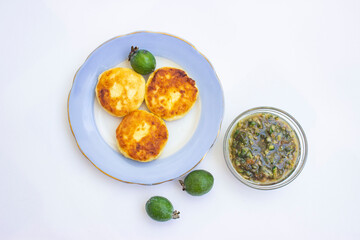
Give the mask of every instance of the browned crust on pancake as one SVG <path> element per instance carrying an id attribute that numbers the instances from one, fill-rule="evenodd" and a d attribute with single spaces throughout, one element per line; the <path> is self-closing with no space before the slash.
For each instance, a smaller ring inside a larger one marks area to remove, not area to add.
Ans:
<path id="1" fill-rule="evenodd" d="M 164 121 L 155 115 L 145 111 L 141 110 L 137 110 L 132 112 L 125 116 L 120 124 L 116 130 L 116 137 L 118 145 L 120 152 L 126 157 L 138 161 L 142 162 L 146 162 L 151 161 L 158 158 L 166 144 L 168 139 L 168 131 Z M 134 134 L 139 127 L 143 126 L 144 122 L 149 126 L 149 130 L 144 137 L 139 140 L 135 140 Z"/>
<path id="2" fill-rule="evenodd" d="M 151 112 L 155 114 L 164 119 L 169 121 L 178 119 L 186 115 L 186 114 L 192 107 L 196 101 L 198 94 L 198 90 L 195 81 L 188 76 L 185 71 L 175 68 L 165 67 L 158 69 L 150 76 L 146 85 L 145 96 L 145 101 L 147 106 Z M 177 101 L 173 103 L 170 109 L 166 107 L 168 101 L 167 98 L 172 92 L 176 92 L 181 94 Z"/>
<path id="3" fill-rule="evenodd" d="M 98 82 L 95 90 L 97 98 L 100 104 L 106 111 L 112 115 L 119 117 L 125 116 L 128 113 L 139 108 L 143 101 L 144 96 L 144 92 L 145 80 L 141 75 L 130 69 L 124 68 L 113 68 L 103 72 L 103 73 L 99 75 Z M 121 95 L 116 97 L 111 97 L 110 90 L 116 82 L 121 87 L 122 91 Z M 136 94 L 130 99 L 127 97 L 128 95 L 129 88 L 133 90 L 136 89 Z M 117 109 L 116 107 L 119 103 L 122 106 L 121 109 Z"/>

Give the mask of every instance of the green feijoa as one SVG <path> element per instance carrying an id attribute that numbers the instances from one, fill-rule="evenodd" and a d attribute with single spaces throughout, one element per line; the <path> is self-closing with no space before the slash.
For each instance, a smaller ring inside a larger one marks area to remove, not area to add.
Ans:
<path id="1" fill-rule="evenodd" d="M 207 171 L 203 170 L 195 170 L 190 173 L 185 177 L 184 181 L 180 180 L 180 184 L 183 186 L 183 190 L 190 194 L 191 195 L 196 196 L 200 196 L 205 194 L 209 192 L 213 186 L 214 180 L 212 174 Z"/>
<path id="2" fill-rule="evenodd" d="M 180 212 L 174 210 L 172 203 L 166 198 L 161 196 L 152 196 L 146 203 L 145 208 L 148 215 L 154 220 L 162 222 L 167 221 L 171 219 L 175 219 L 179 218 L 179 216 Z"/>
<path id="3" fill-rule="evenodd" d="M 148 51 L 143 49 L 139 49 L 138 47 L 133 47 L 132 45 L 128 58 L 132 67 L 134 71 L 140 74 L 145 75 L 150 73 L 154 71 L 156 66 L 156 61 L 154 56 Z"/>

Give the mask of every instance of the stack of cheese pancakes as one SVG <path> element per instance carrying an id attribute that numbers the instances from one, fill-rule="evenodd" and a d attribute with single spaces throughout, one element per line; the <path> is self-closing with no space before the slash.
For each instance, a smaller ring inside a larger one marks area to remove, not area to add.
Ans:
<path id="1" fill-rule="evenodd" d="M 189 112 L 196 102 L 198 95 L 198 90 L 195 81 L 188 76 L 186 72 L 180 69 L 167 67 L 163 67 L 156 70 L 150 75 L 146 83 L 143 76 L 128 68 L 114 68 L 107 70 L 99 75 L 97 85 L 95 90 L 97 99 L 101 106 L 111 115 L 123 118 L 116 130 L 116 138 L 119 151 L 126 157 L 141 162 L 148 162 L 158 158 L 162 152 L 168 140 L 168 131 L 164 120 L 171 121 L 179 119 L 183 117 Z M 138 110 L 144 100 L 147 107 L 150 111 Z"/>

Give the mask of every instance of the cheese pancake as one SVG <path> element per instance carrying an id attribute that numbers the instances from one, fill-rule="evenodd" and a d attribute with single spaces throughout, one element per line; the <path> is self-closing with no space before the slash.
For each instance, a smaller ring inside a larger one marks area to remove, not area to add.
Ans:
<path id="1" fill-rule="evenodd" d="M 103 72 L 98 78 L 98 82 L 95 90 L 96 92 L 96 96 L 101 106 L 109 113 L 114 116 L 121 117 L 139 108 L 142 103 L 144 99 L 145 89 L 145 80 L 142 76 L 131 69 L 127 68 L 113 68 Z"/>
<path id="2" fill-rule="evenodd" d="M 165 146 L 168 140 L 168 130 L 163 120 L 155 115 L 143 110 L 135 110 L 124 117 L 120 124 L 116 130 L 116 137 L 119 150 L 126 157 L 141 162 L 149 162 L 159 157 Z"/>
<path id="3" fill-rule="evenodd" d="M 168 121 L 175 120 L 181 118 L 187 114 L 193 106 L 198 96 L 198 90 L 195 81 L 188 76 L 186 72 L 180 69 L 167 67 L 163 67 L 158 69 L 150 75 L 146 85 L 145 98 L 146 105 L 151 112 Z"/>

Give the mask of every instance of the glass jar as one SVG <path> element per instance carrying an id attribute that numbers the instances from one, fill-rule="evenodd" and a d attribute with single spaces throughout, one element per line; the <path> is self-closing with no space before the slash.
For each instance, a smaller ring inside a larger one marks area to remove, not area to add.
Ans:
<path id="1" fill-rule="evenodd" d="M 230 125 L 227 130 L 225 134 L 223 146 L 223 151 L 226 163 L 228 167 L 234 176 L 243 183 L 248 186 L 256 189 L 265 190 L 277 189 L 286 185 L 293 181 L 301 172 L 305 164 L 307 156 L 308 146 L 306 137 L 304 132 L 302 128 L 298 122 L 289 114 L 282 110 L 270 107 L 257 107 L 248 110 L 242 113 L 235 118 Z M 239 174 L 234 167 L 230 158 L 229 143 L 232 133 L 238 122 L 246 118 L 251 115 L 258 114 L 261 113 L 268 113 L 277 116 L 289 125 L 295 134 L 297 138 L 299 143 L 299 147 L 298 154 L 295 165 L 292 171 L 286 176 L 278 181 L 273 182 L 269 183 L 263 183 L 251 181 L 246 179 Z"/>

